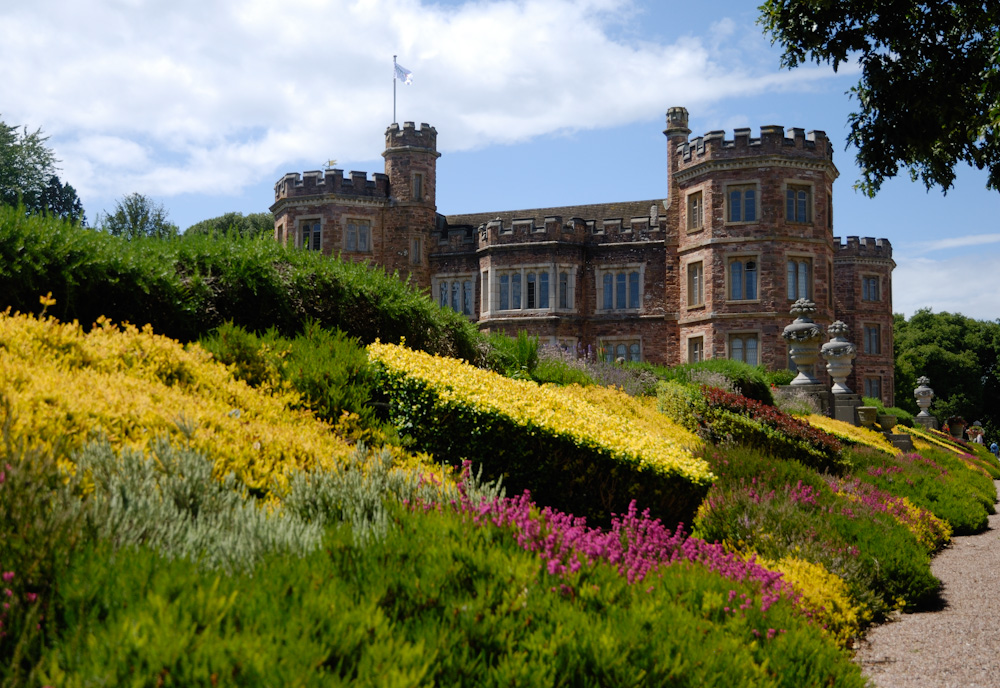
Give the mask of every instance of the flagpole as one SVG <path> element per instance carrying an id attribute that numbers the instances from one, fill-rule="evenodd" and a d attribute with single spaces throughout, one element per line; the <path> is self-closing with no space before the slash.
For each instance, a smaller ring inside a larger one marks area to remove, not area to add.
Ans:
<path id="1" fill-rule="evenodd" d="M 396 60 L 397 56 L 395 54 L 393 57 L 394 68 L 393 69 L 393 124 L 397 124 L 396 117 L 396 84 L 397 80 L 396 75 Z"/>

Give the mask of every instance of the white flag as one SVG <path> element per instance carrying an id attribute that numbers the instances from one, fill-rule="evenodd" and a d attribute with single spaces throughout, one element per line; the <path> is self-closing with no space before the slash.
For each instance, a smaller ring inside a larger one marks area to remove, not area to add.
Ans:
<path id="1" fill-rule="evenodd" d="M 406 85 L 410 85 L 412 82 L 412 72 L 404 68 L 397 63 L 394 63 L 395 69 L 395 73 L 394 78 L 398 80 L 403 81 Z"/>

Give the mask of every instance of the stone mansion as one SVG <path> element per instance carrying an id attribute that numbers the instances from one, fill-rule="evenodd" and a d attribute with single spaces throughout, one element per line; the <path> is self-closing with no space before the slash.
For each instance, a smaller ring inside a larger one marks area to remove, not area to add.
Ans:
<path id="1" fill-rule="evenodd" d="M 442 216 L 436 206 L 437 131 L 426 124 L 393 124 L 386 130 L 385 173 L 344 172 L 338 169 L 287 174 L 275 184 L 275 239 L 282 243 L 378 265 L 406 276 L 441 304 L 464 314 L 484 331 L 527 332 L 545 343 L 596 350 L 603 356 L 670 365 L 710 358 L 733 358 L 775 369 L 792 366 L 781 330 L 792 320 L 788 309 L 800 297 L 816 303 L 815 321 L 825 327 L 839 319 L 847 324 L 858 352 L 848 385 L 855 391 L 893 404 L 892 249 L 887 239 L 834 236 L 832 186 L 839 173 L 832 160 L 832 146 L 824 132 L 764 125 L 756 138 L 749 129 L 736 129 L 731 140 L 720 130 L 691 139 L 686 108 L 669 108 L 666 121 L 668 183 L 664 199 Z"/>

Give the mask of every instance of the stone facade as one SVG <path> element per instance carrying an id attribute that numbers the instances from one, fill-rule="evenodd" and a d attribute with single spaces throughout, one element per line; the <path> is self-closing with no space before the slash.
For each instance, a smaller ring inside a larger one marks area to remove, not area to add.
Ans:
<path id="1" fill-rule="evenodd" d="M 737 129 L 730 141 L 719 131 L 691 139 L 686 109 L 671 107 L 666 116 L 668 187 L 665 199 L 445 216 L 436 210 L 436 130 L 426 124 L 391 125 L 386 131 L 385 174 L 345 173 L 337 169 L 286 175 L 275 185 L 275 237 L 278 241 L 396 270 L 441 303 L 464 313 L 486 331 L 527 332 L 555 345 L 580 347 L 604 355 L 671 365 L 711 357 L 739 358 L 781 369 L 790 365 L 782 330 L 790 321 L 789 309 L 797 298 L 810 298 L 818 307 L 813 319 L 824 327 L 838 319 L 846 322 L 859 353 L 848 385 L 860 393 L 874 391 L 889 405 L 893 400 L 891 276 L 894 265 L 888 240 L 848 237 L 846 245 L 833 235 L 832 186 L 838 174 L 832 160 L 832 147 L 824 132 L 765 126 L 755 138 L 749 129 Z M 817 378 L 828 382 L 825 370 L 817 370 Z"/>

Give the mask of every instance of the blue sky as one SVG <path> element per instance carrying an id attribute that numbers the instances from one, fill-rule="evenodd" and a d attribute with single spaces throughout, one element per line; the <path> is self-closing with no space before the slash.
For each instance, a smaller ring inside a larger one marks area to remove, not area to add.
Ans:
<path id="1" fill-rule="evenodd" d="M 896 261 L 893 310 L 909 315 L 923 307 L 992 320 L 1000 317 L 1000 194 L 986 190 L 984 173 L 964 168 L 947 196 L 902 177 L 887 183 L 874 200 L 851 188 L 859 176 L 852 151 L 845 149 L 853 69 L 810 66 L 781 71 L 778 52 L 756 26 L 756 3 L 731 0 L 684 2 L 644 0 L 521 0 L 428 2 L 420 0 L 300 0 L 294 4 L 255 0 L 74 0 L 39 0 L 0 7 L 0 120 L 43 130 L 61 162 L 61 178 L 76 187 L 90 219 L 130 192 L 144 193 L 163 205 L 180 228 L 229 211 L 263 212 L 273 200 L 273 184 L 284 173 L 318 169 L 331 157 L 345 170 L 383 171 L 384 128 L 392 121 L 392 55 L 413 72 L 413 84 L 397 88 L 397 120 L 431 123 L 439 132 L 438 209 L 445 214 L 657 198 L 666 194 L 665 111 L 673 105 L 689 109 L 692 134 L 774 124 L 825 131 L 834 142 L 840 177 L 835 186 L 835 234 L 889 238 Z"/>

